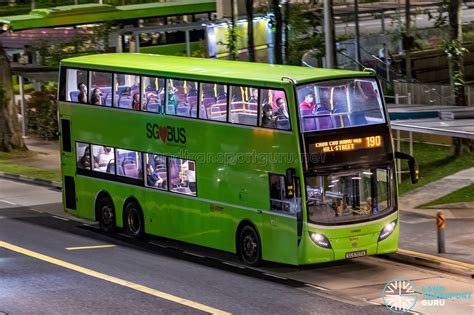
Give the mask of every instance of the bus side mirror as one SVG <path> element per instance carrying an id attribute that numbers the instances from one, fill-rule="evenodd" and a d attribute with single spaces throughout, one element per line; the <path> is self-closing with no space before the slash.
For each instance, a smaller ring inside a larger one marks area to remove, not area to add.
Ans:
<path id="1" fill-rule="evenodd" d="M 412 184 L 416 184 L 418 182 L 419 178 L 419 168 L 415 158 L 410 155 L 400 152 L 395 152 L 395 158 L 400 159 L 408 160 L 410 175 Z"/>
<path id="2" fill-rule="evenodd" d="M 295 169 L 293 168 L 288 168 L 286 171 L 285 183 L 286 187 L 286 198 L 289 199 L 293 198 L 294 196 L 294 183 Z"/>

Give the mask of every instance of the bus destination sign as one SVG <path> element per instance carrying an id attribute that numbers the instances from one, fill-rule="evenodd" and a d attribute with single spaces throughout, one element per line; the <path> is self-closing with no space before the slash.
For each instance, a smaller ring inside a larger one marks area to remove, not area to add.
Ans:
<path id="1" fill-rule="evenodd" d="M 341 152 L 358 150 L 363 149 L 370 149 L 383 147 L 383 140 L 382 136 L 378 135 L 376 136 L 372 136 L 357 138 L 353 138 L 327 141 L 314 143 L 315 144 L 310 145 L 310 153 L 324 153 Z"/>

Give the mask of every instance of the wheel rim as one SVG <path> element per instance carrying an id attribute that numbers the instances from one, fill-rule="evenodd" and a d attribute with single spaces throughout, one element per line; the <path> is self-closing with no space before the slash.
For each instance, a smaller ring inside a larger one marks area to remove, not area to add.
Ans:
<path id="1" fill-rule="evenodd" d="M 134 208 L 130 208 L 132 209 L 129 209 L 127 219 L 129 229 L 131 234 L 135 235 L 139 233 L 140 229 L 140 220 L 138 211 Z"/>
<path id="2" fill-rule="evenodd" d="M 103 205 L 101 213 L 102 213 L 102 217 L 104 224 L 108 225 L 109 224 L 113 222 L 113 216 L 114 216 L 112 207 L 109 206 L 111 205 L 106 204 L 104 205 Z"/>
<path id="3" fill-rule="evenodd" d="M 252 233 L 247 232 L 244 236 L 242 240 L 242 252 L 244 259 L 248 262 L 252 263 L 257 260 L 258 256 L 258 241 L 256 237 L 253 233 Z"/>

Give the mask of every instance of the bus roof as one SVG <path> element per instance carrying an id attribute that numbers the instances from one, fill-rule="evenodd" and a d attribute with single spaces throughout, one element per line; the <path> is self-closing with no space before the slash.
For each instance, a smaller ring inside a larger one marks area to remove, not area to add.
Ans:
<path id="1" fill-rule="evenodd" d="M 0 29 L 15 31 L 34 28 L 61 27 L 59 26 L 77 25 L 141 18 L 169 16 L 185 14 L 192 14 L 212 12 L 216 12 L 216 1 L 208 0 L 175 0 L 168 2 L 152 3 L 148 3 L 132 5 L 116 6 L 105 4 L 97 4 L 93 3 L 76 5 L 60 6 L 48 8 L 32 10 L 29 14 L 0 17 Z"/>
<path id="2" fill-rule="evenodd" d="M 264 82 L 281 84 L 285 77 L 293 80 L 295 84 L 311 82 L 318 80 L 360 76 L 374 76 L 370 73 L 335 69 L 312 68 L 297 66 L 278 65 L 262 63 L 254 63 L 234 61 L 161 55 L 120 53 L 100 54 L 70 58 L 62 60 L 62 66 L 93 69 L 115 72 L 125 72 L 158 76 L 162 75 L 169 76 L 178 75 L 184 78 L 191 77 L 203 80 L 214 81 L 218 78 L 223 79 L 229 83 L 236 81 L 240 84 L 244 81 L 251 82 Z"/>

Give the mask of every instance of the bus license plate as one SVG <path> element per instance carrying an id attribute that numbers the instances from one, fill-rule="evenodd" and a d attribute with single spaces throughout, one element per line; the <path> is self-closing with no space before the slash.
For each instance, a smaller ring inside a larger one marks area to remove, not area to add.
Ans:
<path id="1" fill-rule="evenodd" d="M 350 252 L 345 254 L 345 257 L 349 259 L 352 258 L 362 257 L 367 255 L 367 251 L 365 250 L 361 250 L 363 251 Z"/>

